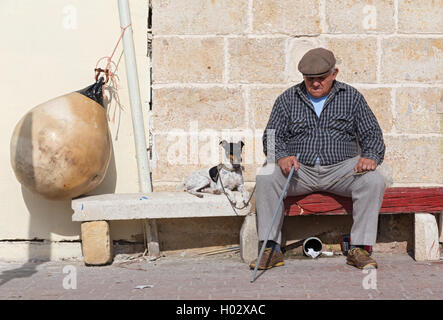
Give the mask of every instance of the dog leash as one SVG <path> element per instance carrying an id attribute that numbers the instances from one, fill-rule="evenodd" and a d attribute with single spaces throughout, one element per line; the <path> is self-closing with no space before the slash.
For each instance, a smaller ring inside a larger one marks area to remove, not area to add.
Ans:
<path id="1" fill-rule="evenodd" d="M 241 210 L 247 207 L 249 204 L 255 191 L 256 187 L 256 184 L 254 187 L 248 200 L 245 204 L 245 205 L 241 207 L 237 207 L 235 203 L 229 198 L 225 190 L 222 180 L 220 176 L 220 172 L 219 170 L 225 166 L 223 164 L 219 164 L 217 167 L 217 171 L 216 182 L 220 177 L 220 181 L 222 188 L 223 194 L 225 195 L 229 202 L 233 210 L 237 216 L 239 215 L 237 211 L 235 210 Z M 233 170 L 230 170 L 225 167 L 226 170 L 231 171 Z"/>
<path id="2" fill-rule="evenodd" d="M 339 182 L 348 178 L 352 176 L 362 175 L 369 171 L 364 171 L 366 172 L 352 172 L 342 177 L 340 177 L 326 184 L 320 185 L 309 184 L 297 178 L 292 178 L 295 180 L 303 184 L 308 187 L 318 188 L 319 187 L 325 187 L 334 183 Z M 256 185 L 254 185 L 254 187 L 248 200 L 245 204 L 245 205 L 241 207 L 237 207 L 235 203 L 229 199 L 229 198 L 226 192 L 221 178 L 220 177 L 220 181 L 224 195 L 225 195 L 234 211 L 237 216 L 239 215 L 237 211 L 235 210 L 241 210 L 247 207 L 249 204 L 256 189 Z M 224 167 L 222 163 L 217 166 L 217 171 L 216 182 L 220 176 L 220 174 L 219 170 Z M 303 208 L 297 203 L 296 203 L 299 208 L 303 211 Z M 225 167 L 226 170 L 231 171 L 233 171 L 226 168 Z"/>

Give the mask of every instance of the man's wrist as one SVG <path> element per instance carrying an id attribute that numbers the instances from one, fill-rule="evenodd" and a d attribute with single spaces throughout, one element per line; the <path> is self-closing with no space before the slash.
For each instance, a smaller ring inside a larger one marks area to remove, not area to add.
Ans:
<path id="1" fill-rule="evenodd" d="M 376 154 L 372 153 L 363 153 L 361 156 L 361 158 L 372 159 L 370 160 L 376 161 L 374 162 L 378 165 L 380 163 L 380 159 Z"/>
<path id="2" fill-rule="evenodd" d="M 278 153 L 280 154 L 276 155 L 275 160 L 277 164 L 279 160 L 283 158 L 285 158 L 289 156 L 291 156 L 287 153 L 280 153 L 282 154 Z"/>

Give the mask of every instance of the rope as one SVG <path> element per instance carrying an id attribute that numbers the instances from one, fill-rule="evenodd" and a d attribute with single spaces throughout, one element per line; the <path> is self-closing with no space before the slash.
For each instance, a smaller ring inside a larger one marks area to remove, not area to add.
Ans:
<path id="1" fill-rule="evenodd" d="M 117 105 L 120 106 L 120 101 L 118 93 L 119 86 L 118 85 L 118 76 L 116 76 L 117 65 L 112 59 L 122 39 L 125 32 L 132 25 L 130 24 L 125 27 L 121 27 L 121 33 L 116 43 L 110 56 L 106 56 L 101 58 L 97 61 L 95 71 L 102 72 L 106 74 L 108 81 L 108 76 L 111 81 L 112 86 L 109 87 L 115 87 L 115 97 Z M 104 69 L 98 68 L 99 64 L 106 58 L 106 65 Z M 115 108 L 113 118 L 112 120 L 114 123 L 115 119 L 116 108 Z M 105 92 L 103 89 L 103 99 Z M 107 80 L 105 84 L 108 82 Z M 112 92 L 111 95 L 112 98 Z"/>
<path id="2" fill-rule="evenodd" d="M 224 187 L 222 180 L 220 176 L 220 168 L 223 167 L 223 164 L 221 164 L 217 166 L 217 173 L 216 182 L 219 178 L 222 189 L 224 195 L 225 195 L 229 202 L 234 212 L 237 216 L 239 215 L 236 209 L 240 210 L 243 209 L 248 206 L 251 200 L 256 188 L 256 184 L 254 187 L 248 200 L 243 207 L 237 207 L 235 203 L 233 203 L 227 194 Z"/>

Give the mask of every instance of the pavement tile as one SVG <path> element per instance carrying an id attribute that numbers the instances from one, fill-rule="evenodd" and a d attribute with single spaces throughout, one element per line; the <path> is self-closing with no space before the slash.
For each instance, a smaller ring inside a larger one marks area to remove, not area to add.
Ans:
<path id="1" fill-rule="evenodd" d="M 62 300 L 84 299 L 88 300 L 105 299 L 140 300 L 242 300 L 283 299 L 323 300 L 422 299 L 443 299 L 443 262 L 415 262 L 408 254 L 373 254 L 380 267 L 366 272 L 347 265 L 343 256 L 315 259 L 287 259 L 284 266 L 257 273 L 257 277 L 254 283 L 249 282 L 252 272 L 246 264 L 241 262 L 238 255 L 233 253 L 207 257 L 197 256 L 167 256 L 151 263 L 141 259 L 122 264 L 116 262 L 109 266 L 97 267 L 87 267 L 80 261 L 59 261 L 18 264 L 9 262 L 0 262 L 0 299 L 15 300 L 23 299 Z M 64 289 L 66 277 L 73 276 L 65 270 L 75 270 L 76 289 Z M 134 289 L 138 285 L 154 285 L 150 288 Z"/>

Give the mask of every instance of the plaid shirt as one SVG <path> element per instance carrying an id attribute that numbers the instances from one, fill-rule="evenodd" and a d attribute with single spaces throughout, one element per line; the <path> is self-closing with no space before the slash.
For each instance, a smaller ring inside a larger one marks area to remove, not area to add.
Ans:
<path id="1" fill-rule="evenodd" d="M 384 158 L 385 148 L 382 131 L 375 116 L 361 93 L 351 86 L 341 82 L 335 81 L 324 105 L 321 115 L 318 117 L 312 104 L 307 95 L 306 85 L 302 82 L 288 89 L 277 98 L 273 108 L 263 136 L 264 153 L 270 159 L 275 158 L 276 163 L 280 158 L 292 155 L 300 155 L 298 160 L 305 165 L 314 165 L 318 156 L 322 165 L 330 165 L 356 156 L 360 153 L 361 157 L 373 159 L 377 164 L 381 164 Z"/>

